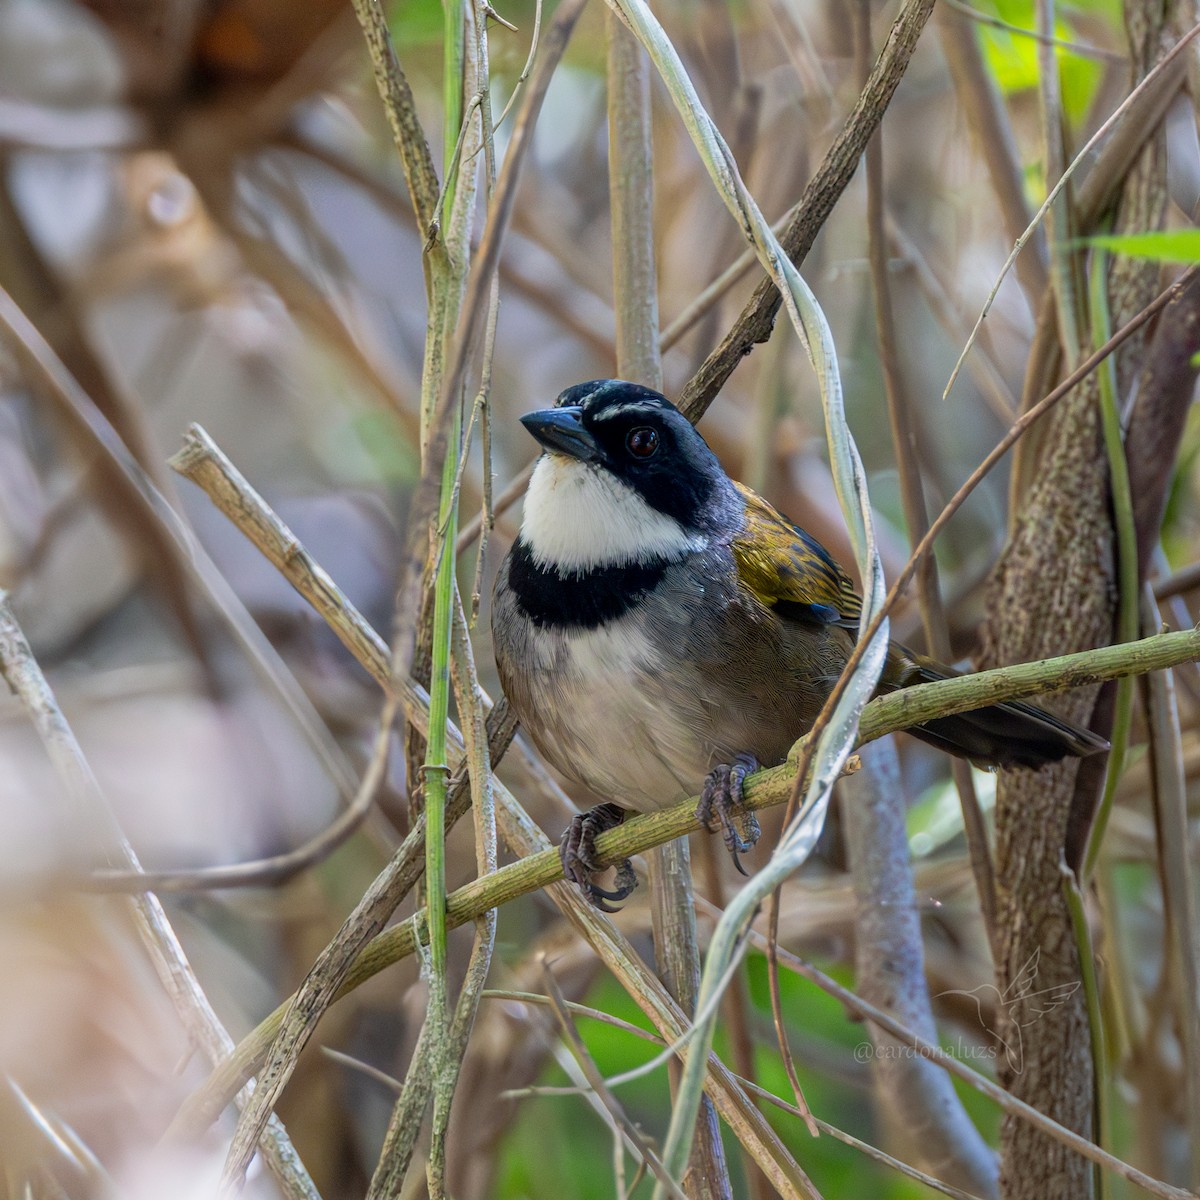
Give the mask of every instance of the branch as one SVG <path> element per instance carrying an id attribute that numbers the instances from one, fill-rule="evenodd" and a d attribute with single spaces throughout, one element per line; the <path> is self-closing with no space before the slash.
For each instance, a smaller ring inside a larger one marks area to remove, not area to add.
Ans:
<path id="1" fill-rule="evenodd" d="M 797 213 L 778 240 L 793 263 L 801 264 L 855 172 L 868 141 L 878 127 L 906 68 L 934 5 L 932 0 L 908 0 L 895 22 L 858 101 L 803 194 Z M 764 278 L 731 330 L 684 387 L 676 404 L 693 423 L 697 422 L 745 355 L 769 337 L 782 299 L 772 280 Z"/>
<path id="2" fill-rule="evenodd" d="M 382 6 L 377 0 L 354 0 L 354 5 L 370 55 L 378 91 L 390 124 L 409 190 L 418 224 L 424 236 L 431 236 L 438 221 L 438 204 L 439 186 L 435 167 L 417 112 L 413 94 L 397 58 Z"/>
<path id="3" fill-rule="evenodd" d="M 10 608 L 6 591 L 0 588 L 0 675 L 22 704 L 43 745 L 74 814 L 103 849 L 107 858 L 138 872 L 141 866 L 77 739 Z M 157 896 L 144 889 L 142 893 L 122 900 L 163 989 L 172 1003 L 189 1040 L 214 1067 L 234 1051 L 234 1043 L 209 1001 Z M 259 1142 L 270 1171 L 291 1200 L 320 1200 L 279 1118 L 272 1114 Z M 248 1100 L 248 1091 L 238 1097 L 239 1108 Z"/>
<path id="4" fill-rule="evenodd" d="M 860 727 L 860 745 L 939 716 L 946 716 L 1003 701 L 1169 668 L 1187 662 L 1200 661 L 1200 629 L 1158 635 L 1133 642 L 916 686 L 873 700 L 864 711 Z M 563 878 L 557 848 L 504 867 L 495 874 L 463 886 L 448 897 L 448 922 L 451 928 L 469 921 L 487 908 L 504 903 Z M 595 843 L 599 865 L 612 865 L 670 840 L 701 830 L 693 798 L 667 809 L 631 817 L 619 827 L 600 835 Z M 754 811 L 779 806 L 790 797 L 795 769 L 787 763 L 748 776 L 745 782 L 746 807 Z M 390 937 L 411 938 L 408 922 L 373 942 L 372 947 L 383 946 Z M 794 746 L 790 758 L 794 763 L 805 738 Z"/>
<path id="5" fill-rule="evenodd" d="M 860 729 L 864 743 L 936 716 L 949 715 L 1003 700 L 1031 696 L 1063 686 L 1074 686 L 1200 661 L 1200 629 L 1158 635 L 1139 641 L 912 687 L 872 701 L 864 711 Z M 557 848 L 548 848 L 457 889 L 447 899 L 447 927 L 452 929 L 474 920 L 479 914 L 562 880 L 562 864 Z M 695 816 L 695 798 L 657 812 L 634 816 L 596 839 L 597 864 L 611 865 L 702 828 Z M 188 1107 L 214 1119 L 222 1104 L 220 1096 L 253 1075 L 275 1035 L 289 999 L 242 1042 L 234 1056 L 210 1079 L 205 1099 Z M 420 913 L 373 939 L 358 956 L 335 995 L 340 998 L 389 965 L 411 954 L 416 947 L 415 924 L 422 918 Z M 746 777 L 744 801 L 752 811 L 779 806 L 789 801 L 795 769 L 787 763 Z M 789 756 L 794 762 L 805 739 L 800 739 Z M 183 1119 L 190 1129 L 192 1116 Z"/>
<path id="6" fill-rule="evenodd" d="M 929 720 L 1002 702 L 1166 668 L 1200 659 L 1200 629 L 1156 635 L 1142 640 L 918 685 L 874 699 L 864 708 L 858 736 L 861 744 Z M 343 643 L 384 688 L 389 678 L 386 647 L 378 635 L 340 594 L 333 583 L 197 425 L 192 427 L 174 463 L 207 491 L 214 502 L 241 529 L 321 615 L 333 623 Z M 701 828 L 694 816 L 694 799 L 665 810 L 636 817 L 599 837 L 597 845 L 604 862 L 615 862 Z M 501 869 L 491 879 L 499 904 L 562 877 L 526 860 Z M 746 782 L 748 804 L 755 809 L 783 804 L 790 794 L 795 769 L 786 764 L 750 775 Z M 406 684 L 405 698 L 418 710 L 428 704 L 420 690 Z M 512 880 L 531 870 L 530 883 L 512 890 Z M 556 854 L 545 857 L 553 868 L 560 868 Z M 476 885 L 471 884 L 450 897 L 450 903 Z M 803 738 L 789 756 L 796 761 Z"/>

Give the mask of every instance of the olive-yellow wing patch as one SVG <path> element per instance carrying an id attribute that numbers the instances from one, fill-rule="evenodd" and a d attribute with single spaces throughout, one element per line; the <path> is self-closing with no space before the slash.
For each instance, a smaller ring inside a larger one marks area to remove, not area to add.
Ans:
<path id="1" fill-rule="evenodd" d="M 765 605 L 785 616 L 827 623 L 856 624 L 861 611 L 861 602 L 850 579 L 820 543 L 788 520 L 755 492 L 739 483 L 737 487 L 745 502 L 745 528 L 731 543 L 741 583 Z"/>

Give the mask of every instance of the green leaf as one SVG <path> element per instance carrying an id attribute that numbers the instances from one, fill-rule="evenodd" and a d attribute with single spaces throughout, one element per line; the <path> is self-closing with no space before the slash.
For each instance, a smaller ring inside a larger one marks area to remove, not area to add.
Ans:
<path id="1" fill-rule="evenodd" d="M 986 62 L 1002 94 L 1007 95 L 1035 89 L 1038 82 L 1038 70 L 1035 41 L 991 26 L 982 26 L 980 32 L 980 41 Z"/>
<path id="2" fill-rule="evenodd" d="M 1200 229 L 1181 229 L 1183 230 L 1153 231 L 1124 235 L 1104 235 L 1082 240 L 1086 244 L 1096 246 L 1127 256 L 1163 262 L 1182 263 L 1200 262 Z"/>
<path id="3" fill-rule="evenodd" d="M 992 15 L 1014 27 L 1010 30 L 984 24 L 980 26 L 980 40 L 985 59 L 1001 91 L 1006 95 L 1036 90 L 1039 80 L 1038 42 L 1033 34 L 1037 22 L 1033 0 L 996 0 L 991 4 L 978 0 L 971 0 L 981 14 Z M 1063 45 L 1055 51 L 1061 77 L 1062 104 L 1067 117 L 1074 127 L 1085 121 L 1103 76 L 1100 63 Z M 1055 22 L 1055 36 L 1065 43 L 1080 38 L 1072 19 L 1081 10 L 1094 23 L 1097 16 L 1106 17 L 1111 6 L 1108 0 L 1090 4 L 1068 6 Z M 1091 10 L 1097 7 L 1104 11 L 1097 13 Z M 1018 30 L 1029 31 L 1023 36 Z"/>
<path id="4" fill-rule="evenodd" d="M 1099 62 L 1060 48 L 1057 55 L 1061 74 L 1061 92 L 1063 108 L 1073 128 L 1079 128 L 1088 116 L 1103 76 L 1102 68 Z M 1059 37 L 1070 37 L 1071 31 L 1065 26 L 1061 25 L 1055 29 Z"/>

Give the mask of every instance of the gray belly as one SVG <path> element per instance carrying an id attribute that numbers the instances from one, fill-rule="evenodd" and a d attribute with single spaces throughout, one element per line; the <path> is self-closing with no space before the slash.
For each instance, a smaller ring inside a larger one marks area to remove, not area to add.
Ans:
<path id="1" fill-rule="evenodd" d="M 739 753 L 752 753 L 764 766 L 782 762 L 795 739 L 810 726 L 847 654 L 849 639 L 842 629 L 784 623 L 735 587 L 725 587 L 709 556 L 671 569 L 656 589 L 636 609 L 597 629 L 537 627 L 525 617 L 504 585 L 505 567 L 493 601 L 493 635 L 501 682 L 523 725 L 547 760 L 566 775 L 623 806 L 643 810 L 665 807 L 698 793 L 708 771 Z"/>

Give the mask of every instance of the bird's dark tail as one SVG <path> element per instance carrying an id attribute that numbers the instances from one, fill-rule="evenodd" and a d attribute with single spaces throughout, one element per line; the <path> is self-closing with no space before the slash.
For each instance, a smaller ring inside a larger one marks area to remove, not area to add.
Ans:
<path id="1" fill-rule="evenodd" d="M 968 759 L 980 766 L 1005 767 L 1017 765 L 1036 769 L 1069 756 L 1083 757 L 1109 749 L 1109 742 L 1090 731 L 1059 718 L 1037 705 L 1020 701 L 1008 701 L 983 708 L 933 720 L 911 728 L 907 732 L 948 753 Z M 894 646 L 896 664 L 901 670 L 885 672 L 885 678 L 892 676 L 891 689 L 953 677 L 956 673 Z"/>

